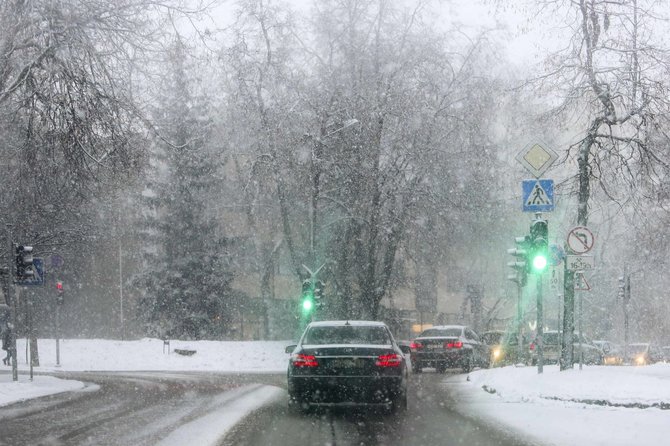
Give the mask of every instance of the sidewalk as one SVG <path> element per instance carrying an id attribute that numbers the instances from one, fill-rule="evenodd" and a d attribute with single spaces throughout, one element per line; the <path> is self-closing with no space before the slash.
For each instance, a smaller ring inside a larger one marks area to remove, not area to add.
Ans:
<path id="1" fill-rule="evenodd" d="M 41 376 L 35 375 L 32 382 L 27 374 L 19 374 L 17 382 L 12 380 L 11 368 L 7 367 L 0 371 L 0 407 L 8 405 L 16 402 L 63 392 L 83 389 L 86 385 L 81 382 L 73 380 L 65 380 L 49 376 Z"/>

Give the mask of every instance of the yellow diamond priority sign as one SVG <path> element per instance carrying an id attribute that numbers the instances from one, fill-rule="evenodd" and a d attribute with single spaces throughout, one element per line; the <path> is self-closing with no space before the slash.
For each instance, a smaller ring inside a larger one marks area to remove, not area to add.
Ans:
<path id="1" fill-rule="evenodd" d="M 529 144 L 521 151 L 517 154 L 516 159 L 532 174 L 537 178 L 540 178 L 545 171 L 553 164 L 558 157 L 557 153 L 551 149 L 546 144 L 535 142 Z"/>

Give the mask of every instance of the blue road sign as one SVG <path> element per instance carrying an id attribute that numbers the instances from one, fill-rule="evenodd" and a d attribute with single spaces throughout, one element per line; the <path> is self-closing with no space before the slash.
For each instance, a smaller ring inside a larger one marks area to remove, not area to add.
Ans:
<path id="1" fill-rule="evenodd" d="M 522 180 L 522 186 L 523 212 L 548 212 L 553 211 L 555 206 L 554 199 L 554 181 L 551 179 L 532 179 L 528 180 Z"/>
<path id="2" fill-rule="evenodd" d="M 44 263 L 44 258 L 34 258 L 33 261 L 34 272 L 34 276 L 29 280 L 22 281 L 17 283 L 18 285 L 35 286 L 40 286 L 44 285 L 45 274 Z"/>
<path id="3" fill-rule="evenodd" d="M 560 265 L 562 260 L 565 256 L 564 249 L 559 246 L 555 244 L 551 244 L 549 247 L 550 253 L 550 263 L 552 266 L 556 266 Z"/>

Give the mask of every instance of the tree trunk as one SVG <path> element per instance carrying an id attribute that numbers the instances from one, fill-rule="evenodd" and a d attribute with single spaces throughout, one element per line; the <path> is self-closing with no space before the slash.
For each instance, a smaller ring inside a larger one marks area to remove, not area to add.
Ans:
<path id="1" fill-rule="evenodd" d="M 564 272 L 564 310 L 562 343 L 561 347 L 560 370 L 572 369 L 574 361 L 572 336 L 574 332 L 575 291 L 574 290 L 574 272 L 567 269 L 567 262 Z M 590 151 L 594 141 L 594 135 L 601 123 L 597 118 L 592 124 L 588 134 L 581 144 L 578 160 L 579 170 L 578 215 L 577 224 L 581 226 L 586 226 L 588 221 L 588 201 L 590 193 L 590 178 L 589 161 Z M 566 253 L 572 254 L 568 246 L 566 245 Z"/>

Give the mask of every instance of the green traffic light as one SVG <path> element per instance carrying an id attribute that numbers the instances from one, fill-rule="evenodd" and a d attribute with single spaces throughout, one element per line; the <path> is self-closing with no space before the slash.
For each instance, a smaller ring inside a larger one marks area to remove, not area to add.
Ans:
<path id="1" fill-rule="evenodd" d="M 535 271 L 540 272 L 544 271 L 547 265 L 547 258 L 545 255 L 541 254 L 535 256 L 532 261 L 532 264 Z"/>
<path id="2" fill-rule="evenodd" d="M 307 312 L 311 311 L 313 307 L 313 303 L 311 299 L 308 297 L 304 299 L 302 304 L 303 310 L 305 310 Z"/>

